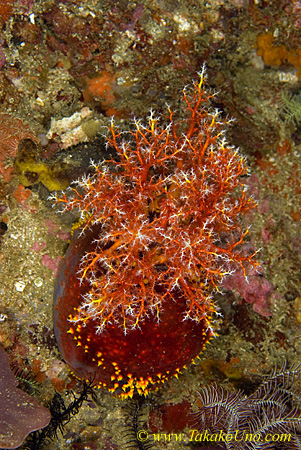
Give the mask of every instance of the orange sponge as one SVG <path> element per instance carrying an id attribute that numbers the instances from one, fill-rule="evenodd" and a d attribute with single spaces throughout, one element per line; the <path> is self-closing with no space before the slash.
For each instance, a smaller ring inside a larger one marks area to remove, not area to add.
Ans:
<path id="1" fill-rule="evenodd" d="M 257 36 L 257 55 L 262 56 L 264 63 L 268 65 L 274 66 L 278 66 L 286 62 L 286 61 L 293 65 L 297 70 L 296 76 L 301 80 L 301 49 L 295 49 L 295 48 L 288 50 L 285 45 L 273 45 L 273 35 L 268 32 Z"/>

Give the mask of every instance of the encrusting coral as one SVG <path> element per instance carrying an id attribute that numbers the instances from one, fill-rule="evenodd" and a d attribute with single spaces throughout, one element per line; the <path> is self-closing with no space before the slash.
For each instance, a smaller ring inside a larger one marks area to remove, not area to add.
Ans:
<path id="1" fill-rule="evenodd" d="M 111 122 L 107 146 L 115 149 L 118 157 L 100 164 L 93 164 L 95 174 L 81 178 L 71 190 L 55 200 L 65 210 L 79 210 L 81 214 L 81 226 L 66 256 L 65 262 L 57 281 L 54 315 L 56 336 L 63 355 L 78 376 L 88 377 L 88 372 L 93 372 L 96 381 L 114 391 L 121 387 L 123 391 L 133 393 L 135 387 L 142 391 L 179 371 L 187 363 L 196 357 L 212 334 L 212 315 L 217 310 L 211 296 L 226 276 L 240 268 L 246 277 L 249 268 L 259 265 L 253 254 L 246 254 L 242 248 L 248 230 L 244 230 L 239 217 L 254 206 L 254 200 L 248 196 L 243 178 L 248 172 L 244 158 L 224 140 L 225 128 L 229 121 L 221 118 L 219 111 L 210 109 L 209 101 L 216 94 L 205 91 L 204 85 L 206 77 L 204 68 L 192 90 L 184 89 L 184 99 L 187 118 L 175 121 L 173 112 L 169 109 L 167 126 L 152 111 L 145 126 L 140 120 L 134 120 L 134 129 L 128 133 L 128 138 Z M 119 353 L 122 346 L 125 353 L 143 336 L 144 347 L 135 352 L 135 370 L 128 356 L 121 364 Z M 185 345 L 193 335 L 198 343 L 191 344 L 184 359 L 175 353 L 175 348 Z M 108 369 L 107 358 L 112 358 L 112 370 Z M 164 357 L 157 368 L 160 351 Z M 70 350 L 74 345 L 76 350 L 70 357 Z M 102 370 L 111 373 L 97 375 Z M 142 363 L 151 366 L 142 368 Z"/>

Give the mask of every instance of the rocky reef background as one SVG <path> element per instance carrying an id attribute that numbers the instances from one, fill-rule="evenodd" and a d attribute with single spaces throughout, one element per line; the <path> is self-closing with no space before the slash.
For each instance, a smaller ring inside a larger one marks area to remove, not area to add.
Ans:
<path id="1" fill-rule="evenodd" d="M 250 246 L 261 249 L 262 273 L 251 275 L 247 284 L 239 272 L 226 283 L 222 292 L 215 295 L 223 316 L 216 325 L 218 336 L 209 343 L 198 363 L 168 382 L 139 409 L 139 424 L 152 432 L 187 433 L 190 411 L 195 409 L 199 389 L 213 382 L 227 388 L 243 389 L 249 395 L 267 374 L 287 360 L 289 366 L 301 361 L 300 233 L 300 197 L 301 95 L 300 1 L 232 0 L 151 0 L 142 2 L 93 0 L 83 1 L 64 1 L 4 0 L 0 6 L 0 210 L 1 214 L 0 281 L 0 343 L 8 353 L 11 362 L 34 375 L 39 385 L 38 401 L 44 404 L 52 399 L 56 390 L 72 403 L 72 390 L 80 393 L 80 385 L 61 360 L 53 334 L 52 301 L 55 276 L 66 249 L 72 223 L 77 219 L 76 215 L 59 215 L 48 199 L 51 191 L 65 188 L 71 181 L 87 171 L 90 158 L 108 158 L 101 134 L 113 115 L 120 128 L 127 130 L 133 117 L 145 118 L 151 108 L 159 114 L 164 114 L 166 102 L 181 118 L 182 87 L 197 79 L 197 73 L 206 63 L 209 86 L 218 92 L 212 105 L 236 120 L 227 134 L 228 142 L 239 147 L 250 167 L 249 188 L 259 207 L 244 219 L 251 228 Z M 130 447 L 127 429 L 132 426 L 137 408 L 99 390 L 95 399 L 85 403 L 51 445 L 52 449 L 68 449 L 115 450 Z M 160 448 L 184 449 L 182 442 L 160 441 Z"/>

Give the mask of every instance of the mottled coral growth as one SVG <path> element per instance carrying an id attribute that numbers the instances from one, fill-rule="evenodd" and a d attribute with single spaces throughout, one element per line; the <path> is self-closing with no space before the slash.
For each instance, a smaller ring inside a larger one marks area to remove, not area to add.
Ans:
<path id="1" fill-rule="evenodd" d="M 52 270 L 54 276 L 56 275 L 61 261 L 61 257 L 60 256 L 55 259 L 50 256 L 46 254 L 44 254 L 41 261 L 44 266 Z"/>
<path id="2" fill-rule="evenodd" d="M 0 10 L 0 17 L 3 22 L 6 22 L 11 16 L 12 15 L 15 1 L 13 0 L 3 0 L 1 1 Z"/>
<path id="3" fill-rule="evenodd" d="M 98 99 L 100 102 L 102 107 L 106 112 L 108 116 L 116 115 L 116 111 L 113 107 L 116 100 L 116 95 L 114 92 L 114 88 L 116 91 L 116 82 L 114 74 L 104 71 L 98 76 L 91 79 L 87 77 L 86 84 L 86 88 L 83 94 L 85 102 L 88 102 L 94 99 Z M 118 118 L 121 114 L 117 114 Z"/>
<path id="4" fill-rule="evenodd" d="M 273 295 L 275 298 L 274 288 L 266 278 L 264 278 L 263 274 L 252 269 L 246 278 L 240 270 L 226 279 L 222 286 L 226 289 L 237 291 L 247 303 L 253 304 L 253 307 L 256 312 L 263 316 L 271 316 L 271 309 L 273 302 Z"/>
<path id="5" fill-rule="evenodd" d="M 13 170 L 13 158 L 17 155 L 18 147 L 20 141 L 26 138 L 36 140 L 32 132 L 30 132 L 29 127 L 24 124 L 22 120 L 11 115 L 6 113 L 0 113 L 0 175 L 7 181 L 11 178 Z"/>

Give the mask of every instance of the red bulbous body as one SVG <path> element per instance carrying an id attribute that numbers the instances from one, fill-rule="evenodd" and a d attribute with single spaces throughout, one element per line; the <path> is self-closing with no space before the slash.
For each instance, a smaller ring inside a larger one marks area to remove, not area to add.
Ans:
<path id="1" fill-rule="evenodd" d="M 107 324 L 106 328 L 101 333 L 97 333 L 95 321 L 91 319 L 82 324 L 69 320 L 82 302 L 83 296 L 90 289 L 90 285 L 87 281 L 80 282 L 78 275 L 81 259 L 85 253 L 93 251 L 96 240 L 101 232 L 101 226 L 96 226 L 78 237 L 76 232 L 69 247 L 57 278 L 54 299 L 54 326 L 55 334 L 62 357 L 76 376 L 82 379 L 90 380 L 97 385 L 123 396 L 132 396 L 135 389 L 140 393 L 147 393 L 149 389 L 156 388 L 169 377 L 176 375 L 185 365 L 190 363 L 200 353 L 211 336 L 211 332 L 204 321 L 183 320 L 187 305 L 184 297 L 177 293 L 167 295 L 160 313 L 160 318 L 159 322 L 150 314 L 138 327 L 125 334 L 123 328 L 115 324 Z"/>

